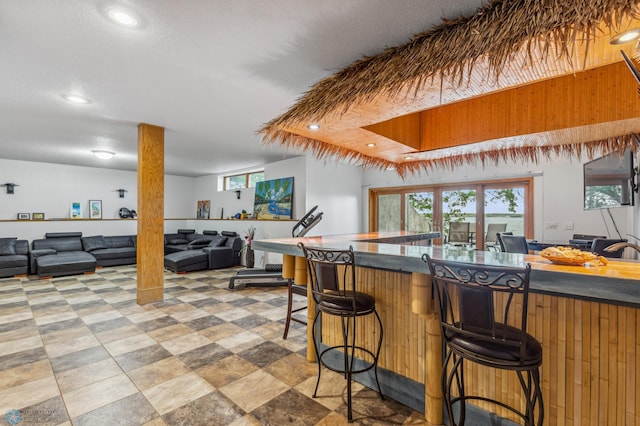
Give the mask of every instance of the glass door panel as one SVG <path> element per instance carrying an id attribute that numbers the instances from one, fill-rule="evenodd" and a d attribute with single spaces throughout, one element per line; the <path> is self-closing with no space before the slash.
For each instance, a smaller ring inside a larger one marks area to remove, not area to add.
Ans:
<path id="1" fill-rule="evenodd" d="M 515 235 L 525 235 L 525 187 L 521 186 L 514 187 L 485 189 L 484 194 L 484 221 L 485 243 L 485 250 L 492 248 L 496 243 L 496 232 L 511 232 Z"/>
<path id="2" fill-rule="evenodd" d="M 401 217 L 401 201 L 402 197 L 401 194 L 395 193 L 397 194 L 380 194 L 377 198 L 377 227 L 379 232 L 396 231 L 400 231 L 402 228 Z"/>
<path id="3" fill-rule="evenodd" d="M 476 189 L 457 189 L 442 191 L 442 227 L 446 243 L 473 247 L 476 243 L 475 227 L 476 221 Z M 452 231 L 452 223 L 456 223 L 453 226 L 454 231 Z M 469 223 L 468 227 L 464 224 Z"/>
<path id="4" fill-rule="evenodd" d="M 417 192 L 415 193 L 407 193 L 405 198 L 406 202 L 405 211 L 405 226 L 407 232 L 414 233 L 425 233 L 434 231 L 433 221 L 434 215 L 434 192 Z"/>

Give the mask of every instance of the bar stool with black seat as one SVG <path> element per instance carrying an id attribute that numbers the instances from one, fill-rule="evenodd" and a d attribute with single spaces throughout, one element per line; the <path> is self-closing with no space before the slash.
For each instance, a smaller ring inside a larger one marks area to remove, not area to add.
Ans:
<path id="1" fill-rule="evenodd" d="M 312 333 L 318 366 L 318 377 L 313 397 L 317 396 L 322 366 L 345 375 L 347 382 L 347 405 L 348 421 L 352 422 L 352 402 L 351 387 L 352 375 L 373 370 L 378 393 L 384 400 L 378 379 L 378 370 L 377 366 L 383 337 L 383 327 L 375 305 L 375 298 L 367 294 L 356 291 L 356 279 L 354 255 L 352 248 L 341 250 L 333 250 L 307 247 L 300 243 L 299 247 L 303 250 L 307 265 L 308 281 L 317 309 L 312 326 Z M 356 319 L 372 314 L 375 316 L 379 329 L 376 348 L 366 348 L 356 337 Z M 340 317 L 341 342 L 331 342 L 326 345 L 322 344 L 322 315 Z"/>
<path id="2" fill-rule="evenodd" d="M 542 362 L 542 347 L 536 339 L 526 332 L 530 266 L 519 268 L 474 264 L 434 259 L 425 254 L 422 259 L 428 264 L 439 313 L 445 353 L 442 376 L 442 387 L 448 416 L 452 425 L 464 424 L 466 415 L 465 402 L 471 400 L 478 400 L 493 403 L 511 411 L 522 418 L 526 425 L 542 424 L 544 415 L 539 368 Z M 492 368 L 515 371 L 525 396 L 524 411 L 483 395 L 468 395 L 465 391 L 464 361 L 476 363 Z M 455 422 L 453 406 L 460 402 L 459 423 Z M 537 410 L 537 424 L 535 417 Z"/>

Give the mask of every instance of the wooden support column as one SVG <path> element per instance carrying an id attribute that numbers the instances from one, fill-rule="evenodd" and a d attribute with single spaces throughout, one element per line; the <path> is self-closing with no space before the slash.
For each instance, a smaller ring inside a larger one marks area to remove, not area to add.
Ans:
<path id="1" fill-rule="evenodd" d="M 163 300 L 164 266 L 164 128 L 142 123 L 138 127 L 138 199 L 137 206 L 138 210 L 137 231 L 137 304 L 145 304 Z"/>

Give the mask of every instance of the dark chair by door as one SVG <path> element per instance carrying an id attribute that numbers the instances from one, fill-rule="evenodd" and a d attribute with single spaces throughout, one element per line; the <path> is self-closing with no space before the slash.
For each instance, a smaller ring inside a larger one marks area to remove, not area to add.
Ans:
<path id="1" fill-rule="evenodd" d="M 501 248 L 503 252 L 513 253 L 528 254 L 529 251 L 526 239 L 524 236 L 520 236 L 508 235 L 505 233 L 498 233 L 498 240 Z"/>
<path id="2" fill-rule="evenodd" d="M 478 265 L 434 259 L 425 254 L 422 259 L 428 264 L 439 314 L 445 353 L 442 377 L 442 386 L 446 409 L 451 425 L 464 424 L 466 416 L 465 402 L 471 400 L 477 400 L 491 402 L 512 411 L 524 419 L 526 425 L 542 425 L 544 414 L 539 369 L 542 362 L 542 347 L 536 339 L 526 332 L 530 267 L 518 268 Z M 464 362 L 477 363 L 491 368 L 515 371 L 520 383 L 524 399 L 524 412 L 515 406 L 480 395 L 469 395 L 465 390 Z M 454 418 L 453 404 L 460 403 L 458 423 Z"/>
<path id="3" fill-rule="evenodd" d="M 347 381 L 347 421 L 352 422 L 352 400 L 351 391 L 352 375 L 365 372 L 373 369 L 378 392 L 382 400 L 383 397 L 378 379 L 378 370 L 377 365 L 383 338 L 383 326 L 376 309 L 374 297 L 356 290 L 356 276 L 354 254 L 352 248 L 344 250 L 332 250 L 307 247 L 300 243 L 299 247 L 303 250 L 307 263 L 307 272 L 309 287 L 315 301 L 317 310 L 312 326 L 313 341 L 318 365 L 318 377 L 313 397 L 316 398 L 321 372 L 323 366 L 344 375 Z M 330 315 L 340 318 L 342 334 L 342 344 L 329 346 L 322 343 L 322 332 L 317 332 L 322 325 L 322 315 Z M 364 342 L 374 340 L 366 337 L 358 341 L 356 334 L 356 320 L 368 315 L 374 315 L 377 322 L 377 329 L 367 329 L 377 340 L 375 347 L 365 347 Z M 356 356 L 361 359 L 356 363 Z"/>
<path id="4" fill-rule="evenodd" d="M 615 251 L 611 252 L 605 251 L 604 249 L 616 243 L 624 242 L 628 242 L 628 239 L 615 239 L 595 238 L 592 243 L 591 248 L 591 252 L 607 258 L 621 258 L 623 254 L 625 248 L 623 247 Z"/>

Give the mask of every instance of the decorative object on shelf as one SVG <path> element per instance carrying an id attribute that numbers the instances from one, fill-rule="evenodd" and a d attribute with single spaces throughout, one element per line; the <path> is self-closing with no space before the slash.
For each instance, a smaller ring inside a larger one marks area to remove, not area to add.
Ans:
<path id="1" fill-rule="evenodd" d="M 243 209 L 241 212 L 240 219 L 245 219 L 247 218 L 247 214 L 246 210 Z"/>
<path id="2" fill-rule="evenodd" d="M 294 177 L 289 177 L 259 182 L 257 182 L 255 187 L 254 216 L 257 219 L 292 219 L 292 204 Z"/>
<path id="3" fill-rule="evenodd" d="M 209 219 L 210 217 L 210 200 L 199 200 L 197 203 L 197 219 Z"/>
<path id="4" fill-rule="evenodd" d="M 70 218 L 75 219 L 82 218 L 81 203 L 79 202 L 72 202 L 70 206 Z"/>
<path id="5" fill-rule="evenodd" d="M 102 219 L 102 204 L 101 200 L 89 200 L 89 215 L 90 219 Z"/>
<path id="6" fill-rule="evenodd" d="M 246 256 L 246 268 L 253 268 L 255 263 L 255 256 L 254 251 L 251 246 L 252 241 L 254 237 L 256 228 L 254 226 L 250 226 L 245 233 L 244 237 L 247 241 L 247 245 L 243 247 L 246 251 L 245 258 Z"/>
<path id="7" fill-rule="evenodd" d="M 119 192 L 119 198 L 124 198 L 126 192 L 129 192 L 125 189 L 116 189 L 115 191 Z"/>
<path id="8" fill-rule="evenodd" d="M 30 220 L 30 213 L 18 213 L 17 218 L 19 220 Z"/>
<path id="9" fill-rule="evenodd" d="M 241 190 L 235 190 L 234 192 L 236 193 L 237 199 L 240 199 L 241 197 Z"/>
<path id="10" fill-rule="evenodd" d="M 137 214 L 135 210 L 131 210 L 127 208 L 124 207 L 119 210 L 119 216 L 122 218 L 130 218 L 134 219 L 137 218 Z"/>
<path id="11" fill-rule="evenodd" d="M 14 183 L 7 183 L 0 185 L 1 186 L 5 186 L 6 188 L 6 193 L 9 194 L 14 194 L 14 188 L 20 185 L 18 185 Z"/>
<path id="12" fill-rule="evenodd" d="M 43 213 L 38 212 L 34 212 L 32 215 L 32 220 L 45 220 L 45 214 Z"/>

